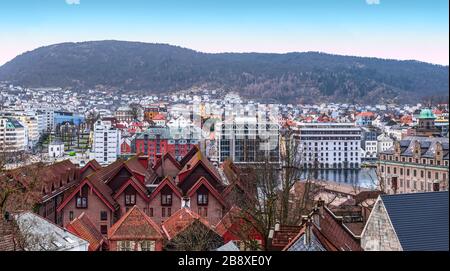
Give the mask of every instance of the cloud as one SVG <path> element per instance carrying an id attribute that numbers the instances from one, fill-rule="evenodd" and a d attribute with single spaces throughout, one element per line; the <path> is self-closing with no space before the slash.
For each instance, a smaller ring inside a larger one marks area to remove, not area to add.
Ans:
<path id="1" fill-rule="evenodd" d="M 69 5 L 79 5 L 80 4 L 80 0 L 65 0 L 65 2 Z"/>
<path id="2" fill-rule="evenodd" d="M 369 5 L 379 5 L 380 4 L 380 0 L 366 0 L 366 3 Z"/>

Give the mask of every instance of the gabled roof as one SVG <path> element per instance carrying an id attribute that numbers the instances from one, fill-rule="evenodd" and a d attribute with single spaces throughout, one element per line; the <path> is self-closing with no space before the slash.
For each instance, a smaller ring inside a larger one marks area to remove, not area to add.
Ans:
<path id="1" fill-rule="evenodd" d="M 89 242 L 89 251 L 97 251 L 102 245 L 106 240 L 91 221 L 87 215 L 83 212 L 80 216 L 71 221 L 66 227 L 67 230 L 72 233 Z"/>
<path id="2" fill-rule="evenodd" d="M 84 179 L 70 195 L 56 208 L 59 213 L 70 201 L 73 198 L 79 193 L 82 187 L 87 184 L 94 192 L 99 198 L 110 210 L 115 211 L 119 206 L 112 196 L 112 191 L 110 187 L 101 181 L 97 179 L 89 178 L 89 176 Z"/>
<path id="3" fill-rule="evenodd" d="M 82 173 L 89 167 L 93 169 L 95 171 L 99 170 L 103 167 L 94 159 L 90 161 L 82 168 L 81 167 L 80 173 Z"/>
<path id="4" fill-rule="evenodd" d="M 449 191 L 442 191 L 440 192 L 411 193 L 407 194 L 383 195 L 380 196 L 402 247 L 404 251 L 449 251 Z"/>
<path id="5" fill-rule="evenodd" d="M 171 177 L 169 176 L 167 176 L 159 183 L 157 187 L 152 193 L 150 196 L 149 201 L 153 200 L 156 196 L 165 186 L 169 186 L 174 193 L 181 199 L 182 197 L 182 193 L 180 189 L 175 185 Z"/>
<path id="6" fill-rule="evenodd" d="M 225 203 L 222 197 L 214 187 L 202 176 L 198 180 L 188 191 L 187 194 L 187 196 L 191 197 L 202 185 L 206 187 L 211 194 L 224 206 L 225 206 Z"/>
<path id="7" fill-rule="evenodd" d="M 164 154 L 163 157 L 159 158 L 153 166 L 152 168 L 156 171 L 161 165 L 164 158 L 164 161 L 168 159 L 172 162 L 172 164 L 176 166 L 180 171 L 182 168 L 180 164 L 173 156 L 170 152 L 168 152 Z"/>
<path id="8" fill-rule="evenodd" d="M 189 160 L 191 160 L 192 157 L 197 154 L 198 151 L 200 151 L 198 147 L 199 146 L 194 145 L 188 152 L 180 161 L 180 164 L 183 168 L 186 165 Z"/>
<path id="9" fill-rule="evenodd" d="M 304 224 L 300 231 L 289 243 L 282 251 L 339 251 L 320 231 L 315 224 L 312 224 L 311 227 L 312 234 L 311 239 L 311 243 L 307 246 L 304 242 L 306 227 Z"/>
<path id="10" fill-rule="evenodd" d="M 149 199 L 147 195 L 146 188 L 140 181 L 135 178 L 136 177 L 131 176 L 131 178 L 130 178 L 122 184 L 120 188 L 115 192 L 113 198 L 116 200 L 125 190 L 128 186 L 132 186 L 140 195 L 145 201 L 149 201 Z"/>
<path id="11" fill-rule="evenodd" d="M 188 176 L 193 172 L 194 172 L 197 167 L 201 165 L 209 172 L 218 183 L 218 185 L 222 185 L 223 184 L 221 176 L 217 169 L 214 166 L 204 155 L 203 156 L 199 150 L 183 167 L 178 174 L 176 178 L 178 180 L 178 184 L 182 183 L 187 176 Z M 182 175 L 185 174 L 182 180 L 179 179 L 181 175 Z"/>
<path id="12" fill-rule="evenodd" d="M 108 240 L 148 240 L 163 239 L 163 234 L 161 230 L 158 225 L 135 205 L 133 208 L 132 208 L 125 214 L 109 229 L 108 234 Z"/>
<path id="13" fill-rule="evenodd" d="M 131 172 L 132 173 L 138 174 L 145 177 L 145 179 L 149 178 L 150 177 L 150 173 L 139 161 L 139 155 L 136 155 L 124 162 L 124 164 Z"/>
<path id="14" fill-rule="evenodd" d="M 246 234 L 252 235 L 248 237 L 263 237 L 252 223 L 254 222 L 250 215 L 245 214 L 239 207 L 233 206 L 225 215 L 219 222 L 215 227 L 217 233 L 223 237 L 226 232 L 230 231 L 238 231 L 246 229 Z M 247 217 L 244 221 L 243 217 Z M 233 236 L 236 233 L 232 232 Z"/>
<path id="15" fill-rule="evenodd" d="M 303 226 L 291 226 L 281 225 L 279 230 L 274 232 L 274 235 L 272 241 L 272 247 L 277 247 L 282 250 L 285 246 L 289 244 L 291 240 L 297 236 L 300 231 L 302 227 Z"/>
<path id="16" fill-rule="evenodd" d="M 176 212 L 170 217 L 162 223 L 162 228 L 169 241 L 175 237 L 186 229 L 196 221 L 198 221 L 203 224 L 207 227 L 213 230 L 208 221 L 196 213 L 191 210 L 187 208 L 183 207 Z"/>

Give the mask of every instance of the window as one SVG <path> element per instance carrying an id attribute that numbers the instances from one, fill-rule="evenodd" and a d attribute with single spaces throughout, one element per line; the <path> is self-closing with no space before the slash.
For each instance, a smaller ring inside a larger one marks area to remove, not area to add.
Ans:
<path id="1" fill-rule="evenodd" d="M 413 170 L 413 176 L 416 177 L 417 175 L 417 171 L 415 170 Z"/>
<path id="2" fill-rule="evenodd" d="M 439 179 L 439 173 L 437 172 L 435 172 L 435 178 L 436 180 Z"/>
<path id="3" fill-rule="evenodd" d="M 153 217 L 153 208 L 149 208 L 149 216 L 152 217 Z"/>
<path id="4" fill-rule="evenodd" d="M 424 178 L 424 171 L 422 169 L 420 172 L 421 178 Z"/>
<path id="5" fill-rule="evenodd" d="M 84 209 L 88 207 L 87 198 L 88 197 L 77 197 L 76 200 L 76 207 L 82 209 Z"/>
<path id="6" fill-rule="evenodd" d="M 429 179 L 431 179 L 431 173 L 432 172 L 428 171 L 428 175 L 427 173 Z"/>
<path id="7" fill-rule="evenodd" d="M 171 206 L 172 204 L 172 195 L 171 193 L 169 194 L 161 194 L 161 205 L 164 206 Z"/>
<path id="8" fill-rule="evenodd" d="M 164 217 L 165 217 L 165 209 L 166 208 L 162 207 L 161 212 L 161 216 Z"/>
<path id="9" fill-rule="evenodd" d="M 125 205 L 129 206 L 137 204 L 136 203 L 136 194 L 132 193 L 127 193 L 129 194 L 125 194 Z"/>
<path id="10" fill-rule="evenodd" d="M 390 167 L 387 167 L 387 173 L 390 174 Z"/>
<path id="11" fill-rule="evenodd" d="M 69 219 L 71 222 L 74 218 L 74 213 L 75 212 L 71 211 L 69 213 Z"/>
<path id="12" fill-rule="evenodd" d="M 400 175 L 403 175 L 403 168 L 400 168 Z"/>
<path id="13" fill-rule="evenodd" d="M 107 234 L 107 229 L 108 231 L 107 225 L 102 225 L 101 224 L 100 229 L 101 234 Z"/>
<path id="14" fill-rule="evenodd" d="M 100 214 L 100 220 L 102 221 L 106 221 L 107 219 L 107 212 L 105 211 L 101 211 Z"/>
<path id="15" fill-rule="evenodd" d="M 147 240 L 142 242 L 141 243 L 141 251 L 155 251 L 156 243 L 155 241 Z"/>
<path id="16" fill-rule="evenodd" d="M 76 208 L 78 208 L 83 209 L 88 208 L 88 189 L 89 189 L 87 185 L 86 185 L 82 187 L 80 192 L 81 193 L 77 194 L 76 201 Z"/>
<path id="17" fill-rule="evenodd" d="M 132 242 L 130 241 L 118 241 L 118 243 L 117 250 L 120 251 L 131 251 L 132 249 L 131 250 L 132 244 L 131 244 Z"/>
<path id="18" fill-rule="evenodd" d="M 406 171 L 406 175 L 409 176 L 410 176 L 410 169 L 407 169 Z"/>
<path id="19" fill-rule="evenodd" d="M 206 193 L 198 193 L 197 196 L 197 205 L 208 205 L 208 194 Z"/>
<path id="20" fill-rule="evenodd" d="M 396 174 L 397 174 L 397 170 L 395 169 L 398 169 L 394 167 L 393 169 L 393 173 Z"/>
<path id="21" fill-rule="evenodd" d="M 171 208 L 167 208 L 167 216 L 170 217 L 171 215 Z"/>

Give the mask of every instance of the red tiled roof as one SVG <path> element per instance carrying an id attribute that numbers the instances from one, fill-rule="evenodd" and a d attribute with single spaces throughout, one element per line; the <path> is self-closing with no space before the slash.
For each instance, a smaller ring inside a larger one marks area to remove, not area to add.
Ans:
<path id="1" fill-rule="evenodd" d="M 80 170 L 81 173 L 85 171 L 88 167 L 90 167 L 95 171 L 99 170 L 103 167 L 94 159 L 90 161 Z"/>
<path id="2" fill-rule="evenodd" d="M 88 251 L 97 251 L 102 245 L 106 240 L 91 221 L 87 215 L 83 212 L 80 216 L 71 221 L 66 227 L 68 231 L 89 242 L 89 246 Z"/>
<path id="3" fill-rule="evenodd" d="M 194 145 L 188 152 L 180 161 L 180 164 L 183 168 L 186 165 L 189 160 L 191 160 L 192 157 L 197 154 L 198 151 L 200 151 L 198 147 L 199 146 Z"/>
<path id="4" fill-rule="evenodd" d="M 274 232 L 274 235 L 272 241 L 272 247 L 276 247 L 277 248 L 282 249 L 287 245 L 297 236 L 300 231 L 302 227 L 300 226 L 291 226 L 281 225 L 279 230 Z"/>
<path id="5" fill-rule="evenodd" d="M 199 215 L 191 210 L 187 208 L 181 208 L 165 221 L 162 223 L 162 228 L 168 239 L 168 241 L 172 239 L 182 232 L 196 221 L 198 221 L 202 223 L 209 228 L 214 229 L 210 226 L 209 222 Z"/>
<path id="6" fill-rule="evenodd" d="M 253 223 L 253 219 L 245 214 L 239 207 L 233 206 L 225 215 L 219 222 L 215 227 L 216 232 L 223 237 L 226 232 L 230 231 L 234 231 L 233 234 L 244 231 L 248 234 L 254 237 L 258 236 L 258 239 L 262 239 L 262 235 L 257 230 Z M 243 220 L 243 217 L 248 217 L 248 219 Z"/>
<path id="7" fill-rule="evenodd" d="M 179 169 L 181 170 L 182 168 L 179 162 L 175 159 L 171 153 L 167 152 L 168 153 L 165 153 L 163 157 L 157 159 L 156 163 L 154 164 L 152 168 L 155 170 L 156 170 L 161 166 L 163 158 L 164 160 L 168 159 Z"/>
<path id="8" fill-rule="evenodd" d="M 372 112 L 362 112 L 358 114 L 357 113 L 357 117 L 373 117 L 374 115 L 374 113 Z"/>
<path id="9" fill-rule="evenodd" d="M 163 239 L 163 234 L 161 230 L 157 224 L 149 217 L 136 206 L 134 206 L 124 215 L 109 229 L 108 234 L 108 240 L 148 240 Z"/>

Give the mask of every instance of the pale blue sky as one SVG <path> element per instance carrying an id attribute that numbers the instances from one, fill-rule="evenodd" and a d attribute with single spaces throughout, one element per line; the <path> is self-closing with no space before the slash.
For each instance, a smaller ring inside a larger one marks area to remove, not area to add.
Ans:
<path id="1" fill-rule="evenodd" d="M 317 51 L 340 54 L 400 59 L 411 59 L 447 65 L 449 56 L 448 0 L 232 0 L 0 0 L 0 65 L 21 53 L 41 46 L 68 41 L 78 41 L 111 39 L 166 43 L 177 45 L 205 52 L 268 52 Z"/>

